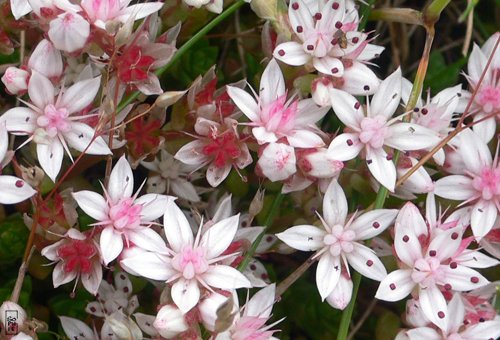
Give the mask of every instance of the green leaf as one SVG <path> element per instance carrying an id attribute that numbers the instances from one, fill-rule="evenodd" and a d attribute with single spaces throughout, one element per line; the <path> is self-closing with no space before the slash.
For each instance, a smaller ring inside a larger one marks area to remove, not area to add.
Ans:
<path id="1" fill-rule="evenodd" d="M 447 65 L 443 56 L 439 51 L 435 51 L 430 54 L 429 65 L 425 81 L 424 82 L 424 90 L 431 87 L 431 93 L 435 94 L 444 89 L 455 85 L 458 83 L 460 72 L 466 63 L 466 58 L 461 58 L 457 61 L 451 64 Z"/>
<path id="2" fill-rule="evenodd" d="M 19 214 L 15 214 L 0 223 L 0 265 L 10 264 L 22 258 L 26 244 L 28 239 L 29 231 L 25 225 L 22 216 Z"/>

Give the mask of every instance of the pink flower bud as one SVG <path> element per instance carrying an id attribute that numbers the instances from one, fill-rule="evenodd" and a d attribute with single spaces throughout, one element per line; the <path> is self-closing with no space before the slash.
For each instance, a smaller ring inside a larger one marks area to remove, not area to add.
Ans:
<path id="1" fill-rule="evenodd" d="M 28 62 L 28 67 L 42 74 L 48 78 L 57 78 L 61 76 L 63 71 L 63 64 L 62 57 L 60 51 L 56 49 L 52 43 L 45 39 L 37 45 L 30 58 Z"/>
<path id="2" fill-rule="evenodd" d="M 26 91 L 28 86 L 27 84 L 28 82 L 29 74 L 27 71 L 20 69 L 16 67 L 8 67 L 1 79 L 5 86 L 8 92 L 14 95 L 22 94 L 22 92 Z"/>
<path id="3" fill-rule="evenodd" d="M 313 81 L 311 86 L 312 92 L 312 97 L 315 103 L 320 106 L 331 106 L 331 101 L 329 93 L 329 89 L 333 88 L 332 82 L 326 77 L 320 77 L 322 78 L 317 78 Z"/>
<path id="4" fill-rule="evenodd" d="M 165 305 L 159 311 L 153 325 L 162 337 L 169 339 L 174 337 L 180 333 L 185 332 L 189 328 L 184 318 L 183 313 L 179 309 L 172 305 Z"/>

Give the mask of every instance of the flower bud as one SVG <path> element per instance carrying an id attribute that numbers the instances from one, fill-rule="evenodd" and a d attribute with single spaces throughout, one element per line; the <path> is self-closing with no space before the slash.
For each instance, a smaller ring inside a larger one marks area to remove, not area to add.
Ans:
<path id="1" fill-rule="evenodd" d="M 4 338 L 1 336 L 5 335 L 5 330 L 12 331 L 6 334 L 13 334 L 18 333 L 23 325 L 27 319 L 27 315 L 25 311 L 21 306 L 14 302 L 10 301 L 4 301 L 0 307 L 0 325 L 1 327 L 0 338 Z"/>
<path id="2" fill-rule="evenodd" d="M 169 339 L 174 337 L 179 334 L 186 331 L 189 327 L 184 318 L 184 316 L 179 309 L 172 305 L 164 305 L 159 311 L 153 325 L 162 337 Z"/>
<path id="3" fill-rule="evenodd" d="M 41 168 L 37 166 L 27 167 L 20 165 L 21 172 L 22 174 L 22 178 L 31 186 L 36 188 L 36 187 L 40 186 L 45 176 L 44 172 Z"/>
<path id="4" fill-rule="evenodd" d="M 16 67 L 8 67 L 1 79 L 5 86 L 8 92 L 14 95 L 18 95 L 27 90 L 28 84 L 29 73 L 27 71 L 20 69 Z"/>
<path id="5" fill-rule="evenodd" d="M 353 283 L 351 279 L 347 278 L 343 275 L 341 275 L 338 283 L 336 287 L 332 292 L 325 300 L 334 308 L 342 310 L 348 305 L 352 297 Z"/>
<path id="6" fill-rule="evenodd" d="M 253 0 L 251 3 L 251 7 L 258 17 L 259 17 L 266 20 L 275 20 L 277 16 L 277 0 Z"/>
<path id="7" fill-rule="evenodd" d="M 325 106 L 331 106 L 331 102 L 329 93 L 329 89 L 333 88 L 332 82 L 326 77 L 320 77 L 313 80 L 311 87 L 312 93 L 312 97 L 315 103 L 320 106 L 324 107 Z"/>
<path id="8" fill-rule="evenodd" d="M 169 92 L 165 92 L 158 96 L 155 102 L 156 106 L 160 107 L 161 108 L 166 108 L 176 103 L 187 91 L 167 91 Z"/>
<path id="9" fill-rule="evenodd" d="M 263 207 L 264 198 L 265 194 L 265 190 L 261 190 L 259 189 L 256 194 L 252 200 L 250 204 L 249 210 L 249 214 L 253 217 L 259 214 Z"/>
<path id="10" fill-rule="evenodd" d="M 308 175 L 318 178 L 331 178 L 337 175 L 341 170 L 344 166 L 343 161 L 335 160 L 332 155 L 329 154 L 327 149 L 321 148 L 314 152 L 302 156 L 299 162 L 299 165 L 302 171 Z"/>

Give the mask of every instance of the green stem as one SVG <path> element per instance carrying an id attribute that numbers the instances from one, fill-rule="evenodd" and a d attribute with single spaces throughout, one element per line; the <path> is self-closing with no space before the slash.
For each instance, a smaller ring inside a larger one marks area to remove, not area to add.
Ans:
<path id="1" fill-rule="evenodd" d="M 433 26 L 433 25 L 439 18 L 442 12 L 450 2 L 450 0 L 433 0 L 429 5 L 425 7 L 423 11 L 424 19 L 425 22 Z"/>
<path id="2" fill-rule="evenodd" d="M 232 14 L 244 4 L 245 4 L 245 0 L 238 0 L 232 5 L 226 9 L 200 30 L 185 43 L 181 46 L 168 63 L 155 71 L 156 76 L 160 76 L 184 55 L 192 47 L 202 38 L 222 21 Z M 139 91 L 135 91 L 123 99 L 120 103 L 117 108 L 117 112 L 119 112 L 125 108 L 126 106 L 130 104 L 139 96 L 140 92 Z"/>
<path id="3" fill-rule="evenodd" d="M 247 252 L 238 267 L 238 270 L 242 272 L 244 271 L 250 262 L 251 258 L 255 255 L 256 250 L 265 234 L 267 230 L 271 225 L 277 213 L 279 207 L 284 197 L 281 190 L 276 197 L 269 211 L 264 223 L 264 230 L 260 233 L 256 239 L 252 244 L 251 248 Z"/>
<path id="4" fill-rule="evenodd" d="M 359 25 L 358 30 L 361 31 L 365 28 L 369 18 L 370 14 L 371 11 L 374 4 L 375 0 L 367 0 L 364 5 L 361 6 L 360 13 L 361 20 Z"/>

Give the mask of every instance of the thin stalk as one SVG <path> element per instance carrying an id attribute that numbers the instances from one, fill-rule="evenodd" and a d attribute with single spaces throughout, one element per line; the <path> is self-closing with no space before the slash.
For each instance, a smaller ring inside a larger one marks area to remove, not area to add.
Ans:
<path id="1" fill-rule="evenodd" d="M 277 213 L 278 208 L 280 205 L 284 197 L 283 193 L 280 191 L 276 197 L 269 211 L 264 223 L 264 230 L 260 233 L 256 239 L 252 244 L 251 248 L 247 251 L 243 259 L 239 265 L 238 270 L 242 272 L 244 271 L 250 262 L 251 258 L 255 255 L 256 250 L 265 234 L 267 230 L 271 225 Z"/>
<path id="2" fill-rule="evenodd" d="M 222 21 L 232 14 L 238 9 L 245 4 L 245 0 L 239 0 L 229 7 L 216 17 L 192 37 L 183 45 L 182 45 L 167 64 L 160 68 L 155 71 L 156 76 L 160 76 L 167 70 L 176 62 L 199 41 L 210 31 L 218 25 Z M 136 91 L 129 95 L 121 101 L 117 108 L 117 112 L 119 112 L 125 108 L 126 106 L 130 104 L 139 96 L 140 92 Z"/>

